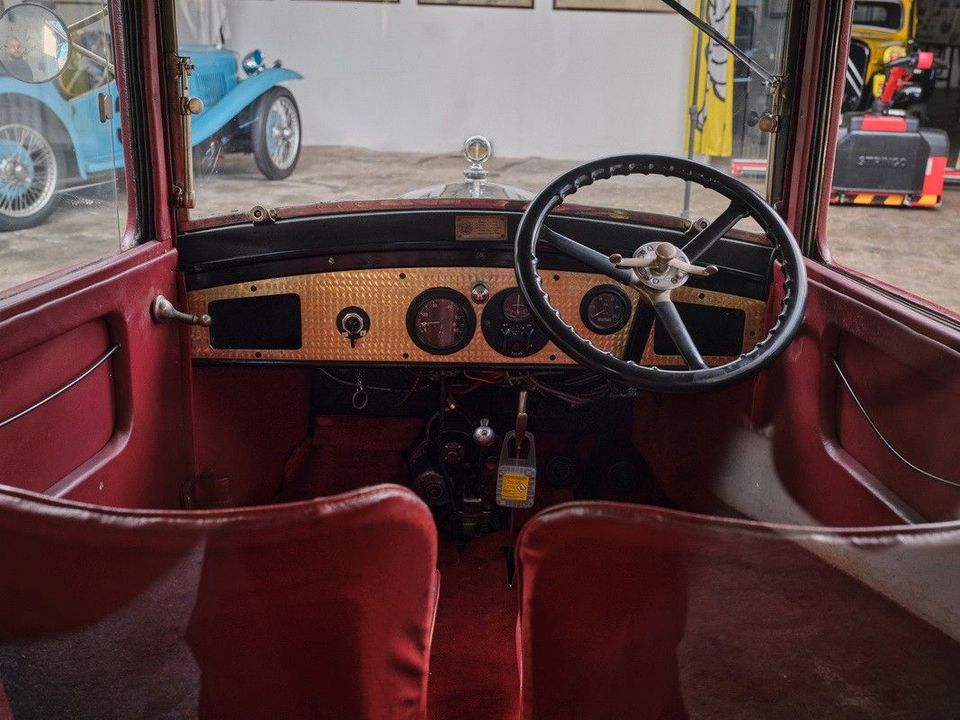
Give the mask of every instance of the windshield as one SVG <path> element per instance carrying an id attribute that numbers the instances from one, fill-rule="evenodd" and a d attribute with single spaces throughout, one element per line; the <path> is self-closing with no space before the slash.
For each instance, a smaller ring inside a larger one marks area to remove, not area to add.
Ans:
<path id="1" fill-rule="evenodd" d="M 178 4 L 178 42 L 195 66 L 190 88 L 206 105 L 192 120 L 197 203 L 189 216 L 193 221 L 249 212 L 255 205 L 269 208 L 347 201 L 442 197 L 525 198 L 574 164 L 598 157 L 624 153 L 689 154 L 764 189 L 764 179 L 750 173 L 766 157 L 769 137 L 757 129 L 757 118 L 770 108 L 771 96 L 762 79 L 658 0 L 421 0 L 420 4 L 380 2 L 255 3 L 239 1 Z M 691 10 L 774 74 L 781 72 L 788 1 L 695 2 Z M 587 189 L 571 202 L 696 217 L 714 210 L 706 192 L 685 199 L 683 182 L 633 177 Z M 464 155 L 464 141 L 479 134 L 493 147 L 475 145 Z"/>
<path id="2" fill-rule="evenodd" d="M 857 2 L 854 7 L 853 24 L 887 30 L 899 30 L 903 22 L 903 5 L 897 0 L 891 1 L 867 1 Z"/>

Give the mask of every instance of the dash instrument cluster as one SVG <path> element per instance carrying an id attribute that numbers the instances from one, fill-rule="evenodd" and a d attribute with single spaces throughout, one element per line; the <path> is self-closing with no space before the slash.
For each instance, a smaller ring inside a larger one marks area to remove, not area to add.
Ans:
<path id="1" fill-rule="evenodd" d="M 517 286 L 512 268 L 488 267 L 418 267 L 330 271 L 205 288 L 188 293 L 190 312 L 211 314 L 212 326 L 192 329 L 192 352 L 195 359 L 225 361 L 344 362 L 511 365 L 571 365 L 576 363 L 549 341 Z M 682 362 L 668 343 L 656 342 L 652 309 L 635 290 L 610 284 L 607 278 L 592 273 L 544 270 L 542 284 L 561 316 L 600 349 L 622 357 L 628 350 L 647 363 L 669 366 Z M 742 345 L 704 353 L 708 362 L 722 362 L 748 348 L 764 321 L 765 303 L 723 293 L 681 287 L 674 293 L 679 307 L 722 314 L 741 329 Z"/>

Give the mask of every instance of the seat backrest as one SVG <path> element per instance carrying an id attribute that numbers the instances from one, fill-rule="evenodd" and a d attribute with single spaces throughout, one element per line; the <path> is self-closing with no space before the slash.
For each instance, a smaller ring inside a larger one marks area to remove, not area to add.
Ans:
<path id="1" fill-rule="evenodd" d="M 407 488 L 383 485 L 340 495 L 284 505 L 232 510 L 181 512 L 124 511 L 59 502 L 27 493 L 0 493 L 0 677 L 15 718 L 44 717 L 357 718 L 424 718 L 429 649 L 437 590 L 435 525 L 427 507 Z"/>
<path id="2" fill-rule="evenodd" d="M 942 717 L 945 708 L 960 708 L 960 597 L 960 524 L 853 530 L 777 526 L 612 503 L 572 503 L 542 512 L 523 527 L 517 545 L 520 593 L 519 652 L 523 717 L 527 720 L 605 719 L 670 720 L 688 717 L 851 717 Z"/>

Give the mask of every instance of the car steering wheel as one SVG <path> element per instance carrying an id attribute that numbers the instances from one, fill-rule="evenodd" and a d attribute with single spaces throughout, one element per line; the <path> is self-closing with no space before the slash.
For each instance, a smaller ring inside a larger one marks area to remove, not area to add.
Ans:
<path id="1" fill-rule="evenodd" d="M 724 387 L 738 382 L 766 367 L 786 348 L 802 324 L 807 294 L 807 279 L 802 254 L 796 240 L 778 213 L 760 196 L 744 184 L 708 166 L 686 159 L 657 155 L 628 155 L 603 158 L 576 167 L 553 181 L 532 200 L 521 219 L 515 242 L 515 269 L 517 281 L 533 313 L 551 340 L 565 353 L 587 367 L 636 388 L 667 392 L 696 392 Z M 710 368 L 704 361 L 670 297 L 673 289 L 682 286 L 691 275 L 714 275 L 718 270 L 715 266 L 699 267 L 696 262 L 743 218 L 753 218 L 765 232 L 774 249 L 774 256 L 780 263 L 784 279 L 781 309 L 768 334 L 750 350 L 727 364 Z M 544 226 L 548 214 L 568 196 L 598 180 L 635 174 L 658 175 L 690 181 L 719 193 L 731 201 L 728 208 L 680 248 L 667 240 L 642 245 L 632 257 L 607 256 Z M 674 342 L 687 365 L 686 369 L 667 369 L 642 365 L 599 349 L 564 320 L 550 303 L 538 272 L 537 244 L 541 241 L 619 283 L 635 288 L 651 303 L 656 315 Z"/>

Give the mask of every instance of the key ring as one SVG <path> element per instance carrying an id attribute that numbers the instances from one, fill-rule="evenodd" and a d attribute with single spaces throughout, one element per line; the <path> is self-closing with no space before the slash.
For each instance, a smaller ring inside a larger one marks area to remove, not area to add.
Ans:
<path id="1" fill-rule="evenodd" d="M 356 389 L 351 399 L 353 407 L 358 410 L 362 410 L 367 406 L 369 399 L 368 393 L 366 391 L 363 386 L 362 379 L 362 371 L 358 372 Z"/>

